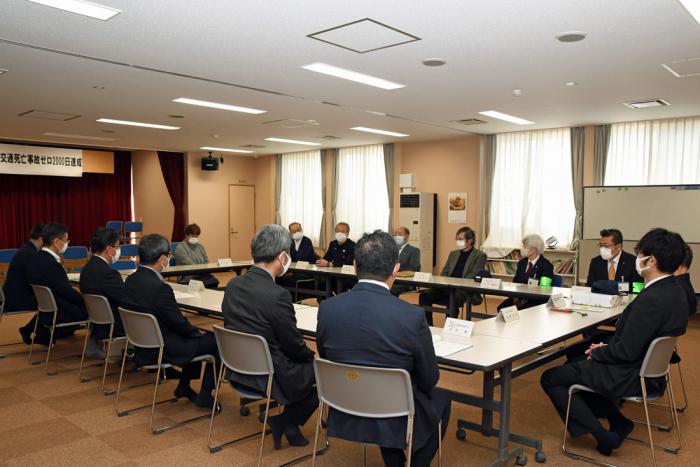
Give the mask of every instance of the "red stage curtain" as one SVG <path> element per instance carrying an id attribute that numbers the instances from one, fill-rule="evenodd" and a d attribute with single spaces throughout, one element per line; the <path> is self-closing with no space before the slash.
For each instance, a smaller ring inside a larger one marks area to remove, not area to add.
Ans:
<path id="1" fill-rule="evenodd" d="M 173 230 L 171 236 L 171 242 L 180 242 L 184 237 L 185 220 L 184 209 L 184 153 L 158 151 L 159 162 L 166 186 L 174 206 L 174 215 Z"/>
<path id="2" fill-rule="evenodd" d="M 114 174 L 85 173 L 82 177 L 61 177 L 0 174 L 0 249 L 19 247 L 27 241 L 31 227 L 40 222 L 55 221 L 65 223 L 70 231 L 71 245 L 89 246 L 89 241 L 95 229 L 110 220 L 131 221 L 131 152 L 115 151 L 114 156 Z"/>

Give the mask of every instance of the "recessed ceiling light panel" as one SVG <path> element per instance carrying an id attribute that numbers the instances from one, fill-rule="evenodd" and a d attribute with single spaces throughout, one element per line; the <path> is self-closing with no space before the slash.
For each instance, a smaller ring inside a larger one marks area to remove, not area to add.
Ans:
<path id="1" fill-rule="evenodd" d="M 664 68 L 678 78 L 685 78 L 689 77 L 700 76 L 700 58 L 690 58 L 690 59 L 674 61 L 667 64 L 661 64 Z M 697 4 L 700 4 L 699 0 Z"/>
<path id="2" fill-rule="evenodd" d="M 105 21 L 110 19 L 120 13 L 122 10 L 82 0 L 27 0 L 35 3 L 66 11 L 73 13 L 98 19 Z"/>
<path id="3" fill-rule="evenodd" d="M 4 69 L 0 69 L 0 75 L 4 74 L 8 72 L 8 70 Z"/>
<path id="4" fill-rule="evenodd" d="M 587 33 L 580 31 L 568 31 L 556 35 L 555 38 L 561 42 L 569 43 L 582 41 L 587 37 Z"/>
<path id="5" fill-rule="evenodd" d="M 648 108 L 665 106 L 669 106 L 671 104 L 666 101 L 662 99 L 652 99 L 648 100 L 629 102 L 623 104 L 634 109 L 641 109 Z"/>
<path id="6" fill-rule="evenodd" d="M 302 66 L 303 69 L 320 73 L 376 87 L 387 90 L 392 90 L 405 87 L 405 85 L 393 82 L 369 75 L 323 63 L 318 62 Z"/>
<path id="7" fill-rule="evenodd" d="M 46 132 L 42 135 L 57 137 L 73 139 L 91 140 L 98 141 L 116 141 L 116 138 L 101 137 L 86 135 L 72 134 L 58 133 L 50 132 Z"/>
<path id="8" fill-rule="evenodd" d="M 574 81 L 570 81 L 565 83 L 564 82 L 565 86 L 572 87 L 576 86 L 580 83 Z"/>
<path id="9" fill-rule="evenodd" d="M 148 123 L 129 121 L 120 120 L 108 118 L 100 118 L 96 121 L 102 123 L 107 123 L 120 125 L 133 126 L 156 129 L 169 130 L 179 130 L 181 127 Z"/>
<path id="10" fill-rule="evenodd" d="M 485 116 L 513 123 L 520 125 L 527 125 L 534 124 L 534 122 L 517 117 L 507 114 L 492 110 L 487 111 L 478 112 L 478 113 Z"/>
<path id="11" fill-rule="evenodd" d="M 266 113 L 266 111 L 257 109 L 238 106 L 201 100 L 182 97 L 179 98 L 172 100 L 174 102 L 193 105 L 224 110 L 227 110 L 237 112 L 253 114 L 259 114 Z"/>
<path id="12" fill-rule="evenodd" d="M 206 146 L 204 147 L 200 147 L 201 150 L 221 152 L 242 153 L 249 154 L 247 153 L 252 153 L 254 152 L 250 150 L 246 150 L 230 148 L 210 147 Z"/>
<path id="13" fill-rule="evenodd" d="M 696 0 L 678 0 L 679 2 L 695 20 L 696 22 L 700 23 L 700 1 Z"/>
<path id="14" fill-rule="evenodd" d="M 265 138 L 266 141 L 294 144 L 312 146 L 320 146 L 320 144 L 319 143 L 311 142 L 296 140 L 281 138 L 274 137 Z"/>
<path id="15" fill-rule="evenodd" d="M 401 137 L 406 137 L 411 135 L 390 131 L 384 130 L 365 127 L 352 127 L 351 130 L 359 131 L 377 134 L 390 136 Z"/>

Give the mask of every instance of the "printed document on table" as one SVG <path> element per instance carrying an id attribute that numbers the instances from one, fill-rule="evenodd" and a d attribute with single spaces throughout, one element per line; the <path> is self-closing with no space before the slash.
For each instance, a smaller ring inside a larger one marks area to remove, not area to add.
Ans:
<path id="1" fill-rule="evenodd" d="M 449 342 L 442 340 L 434 343 L 434 347 L 436 356 L 441 357 L 445 357 L 467 349 L 473 347 L 473 344 L 469 344 L 453 342 Z"/>

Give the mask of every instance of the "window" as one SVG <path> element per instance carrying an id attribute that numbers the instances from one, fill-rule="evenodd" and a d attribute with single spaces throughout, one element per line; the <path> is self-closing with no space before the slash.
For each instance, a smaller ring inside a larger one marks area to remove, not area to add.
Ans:
<path id="1" fill-rule="evenodd" d="M 321 155 L 320 150 L 283 154 L 280 159 L 281 166 L 280 170 L 281 178 L 279 211 L 281 224 L 286 227 L 292 222 L 298 222 L 302 225 L 305 235 L 309 237 L 314 245 L 318 245 L 321 228 L 323 210 L 322 195 L 322 176 Z"/>
<path id="2" fill-rule="evenodd" d="M 611 124 L 610 137 L 605 172 L 605 185 L 652 185 L 675 184 L 700 184 L 700 117 L 683 118 Z"/>
<path id="3" fill-rule="evenodd" d="M 346 222 L 351 226 L 350 238 L 357 239 L 364 233 L 379 229 L 387 231 L 390 213 L 384 159 L 384 152 L 382 144 L 338 149 L 337 171 L 338 183 L 337 187 L 336 220 Z"/>
<path id="4" fill-rule="evenodd" d="M 496 149 L 489 222 L 490 227 L 484 247 L 496 250 L 503 248 L 509 250 L 519 246 L 524 235 L 534 233 L 546 238 L 556 236 L 559 245 L 568 245 L 572 239 L 575 219 L 571 165 L 570 128 L 553 129 L 500 134 L 496 135 Z"/>

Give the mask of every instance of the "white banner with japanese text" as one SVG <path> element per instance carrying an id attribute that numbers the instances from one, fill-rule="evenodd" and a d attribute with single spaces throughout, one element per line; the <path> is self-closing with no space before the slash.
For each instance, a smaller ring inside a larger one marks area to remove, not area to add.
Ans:
<path id="1" fill-rule="evenodd" d="M 83 151 L 79 149 L 56 148 L 7 144 L 0 144 L 0 173 L 8 174 L 57 176 L 74 177 L 81 177 L 83 172 Z"/>

